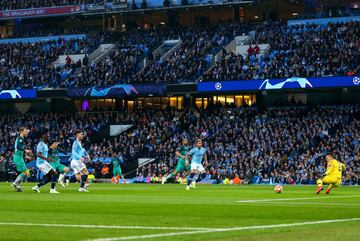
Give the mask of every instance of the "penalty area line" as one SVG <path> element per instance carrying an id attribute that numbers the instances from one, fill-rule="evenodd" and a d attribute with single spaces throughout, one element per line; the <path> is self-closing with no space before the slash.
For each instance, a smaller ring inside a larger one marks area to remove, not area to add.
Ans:
<path id="1" fill-rule="evenodd" d="M 159 227 L 153 226 L 155 227 L 147 226 L 125 226 L 103 225 L 89 225 L 67 224 L 53 224 L 35 223 L 31 223 L 9 222 L 0 222 L 0 226 L 28 226 L 49 227 L 59 227 L 72 228 L 76 228 L 107 229 L 131 229 L 152 230 L 185 230 L 200 231 L 213 230 L 213 228 L 199 228 L 179 227 Z"/>
<path id="2" fill-rule="evenodd" d="M 142 235 L 132 236 L 118 237 L 106 238 L 90 239 L 85 241 L 115 241 L 130 240 L 134 240 L 154 238 L 159 238 L 177 236 L 189 235 L 200 234 L 212 233 L 227 232 L 235 231 L 252 230 L 263 229 L 284 228 L 311 225 L 331 223 L 347 222 L 356 221 L 360 221 L 360 218 L 351 218 L 347 219 L 342 219 L 326 220 L 314 221 L 304 222 L 285 224 L 263 225 L 251 226 L 240 227 L 224 228 L 220 228 L 209 230 L 192 231 L 182 232 L 177 232 L 157 234 Z"/>
<path id="3" fill-rule="evenodd" d="M 306 200 L 310 200 L 325 199 L 332 200 L 330 199 L 344 198 L 348 198 L 359 197 L 360 195 L 350 195 L 346 196 L 336 196 L 318 197 L 312 197 L 294 198 L 285 198 L 277 199 L 279 198 L 269 199 L 259 199 L 249 200 L 245 200 L 235 201 L 238 203 L 252 203 L 267 202 L 286 201 Z"/>
<path id="4" fill-rule="evenodd" d="M 302 205 L 318 205 L 335 206 L 360 206 L 360 203 L 342 203 L 324 202 L 294 202 L 282 201 L 272 202 L 268 201 L 266 202 L 261 202 L 264 204 L 278 204 L 293 205 L 297 205 L 295 206 Z"/>

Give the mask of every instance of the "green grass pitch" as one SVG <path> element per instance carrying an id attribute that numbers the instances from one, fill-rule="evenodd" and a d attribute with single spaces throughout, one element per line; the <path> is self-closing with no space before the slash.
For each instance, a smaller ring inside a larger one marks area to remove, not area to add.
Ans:
<path id="1" fill-rule="evenodd" d="M 90 193 L 77 193 L 78 184 L 73 184 L 68 188 L 57 187 L 61 194 L 48 194 L 49 186 L 43 187 L 40 194 L 31 191 L 32 184 L 23 184 L 24 193 L 13 193 L 9 183 L 0 183 L 0 240 L 37 240 L 106 241 L 129 240 L 183 240 L 187 241 L 200 240 L 236 241 L 234 240 L 289 241 L 297 240 L 306 241 L 329 241 L 360 240 L 360 187 L 341 187 L 335 190 L 329 195 L 324 194 L 314 195 L 315 186 L 284 186 L 283 194 L 276 194 L 271 186 L 249 186 L 198 185 L 196 190 L 185 191 L 185 186 L 172 184 L 164 185 L 131 185 L 95 184 L 89 187 Z"/>

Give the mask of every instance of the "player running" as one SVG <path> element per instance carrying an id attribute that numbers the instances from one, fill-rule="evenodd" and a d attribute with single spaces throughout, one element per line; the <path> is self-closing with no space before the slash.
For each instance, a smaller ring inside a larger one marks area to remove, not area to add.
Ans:
<path id="1" fill-rule="evenodd" d="M 115 152 L 113 152 L 113 155 L 111 161 L 112 161 L 113 169 L 113 176 L 112 181 L 114 184 L 118 184 L 121 178 L 123 179 L 123 183 L 126 184 L 126 180 L 122 173 L 122 169 L 121 168 L 120 163 L 123 163 L 123 159 L 120 153 L 120 155 L 119 155 Z"/>
<path id="2" fill-rule="evenodd" d="M 319 194 L 323 189 L 323 184 L 329 184 L 329 186 L 327 190 L 326 189 L 326 194 L 329 194 L 333 187 L 337 187 L 341 185 L 342 175 L 342 173 L 345 169 L 345 164 L 344 164 L 340 162 L 335 159 L 334 158 L 333 154 L 327 154 L 326 156 L 327 166 L 327 170 L 324 177 L 322 179 L 318 179 L 317 182 L 318 188 L 317 186 L 316 194 Z"/>
<path id="3" fill-rule="evenodd" d="M 29 150 L 25 149 L 25 136 L 26 138 L 28 134 L 28 130 L 24 127 L 19 128 L 19 135 L 16 139 L 15 144 L 15 151 L 13 157 L 13 163 L 15 164 L 16 170 L 20 173 L 12 184 L 14 191 L 18 192 L 22 192 L 21 186 L 20 185 L 23 180 L 28 176 L 29 176 L 29 171 L 26 165 L 24 158 L 24 154 L 25 152 L 28 156 L 31 152 L 31 150 Z"/>
<path id="4" fill-rule="evenodd" d="M 49 149 L 47 144 L 49 141 L 49 135 L 47 131 L 41 134 L 41 141 L 38 143 L 37 148 L 37 154 L 36 165 L 40 171 L 44 174 L 44 176 L 41 182 L 32 188 L 33 191 L 40 193 L 40 187 L 45 185 L 49 182 L 51 181 L 51 186 L 50 193 L 53 194 L 57 194 L 60 192 L 57 192 L 55 188 L 57 181 L 58 177 L 57 173 L 49 163 L 50 162 L 54 162 L 54 160 L 48 157 L 48 155 Z"/>
<path id="5" fill-rule="evenodd" d="M 175 154 L 178 158 L 178 163 L 176 169 L 171 173 L 164 177 L 162 181 L 162 184 L 166 183 L 168 179 L 175 176 L 179 173 L 180 173 L 184 170 L 186 170 L 188 173 L 190 170 L 190 164 L 189 166 L 186 160 L 186 154 L 189 150 L 188 141 L 186 138 L 182 140 L 182 145 L 180 145 L 175 153 Z"/>
<path id="6" fill-rule="evenodd" d="M 186 154 L 186 160 L 188 160 L 190 155 L 191 156 L 192 156 L 191 164 L 191 168 L 190 175 L 188 179 L 186 190 L 189 190 L 191 186 L 192 187 L 195 188 L 195 183 L 196 183 L 206 178 L 206 173 L 202 163 L 203 160 L 206 166 L 207 164 L 207 157 L 206 153 L 207 149 L 202 146 L 202 140 L 198 139 L 196 142 L 196 147 L 195 147 Z M 200 174 L 198 178 L 195 181 L 194 178 L 196 173 Z"/>
<path id="7" fill-rule="evenodd" d="M 50 147 L 49 153 L 49 157 L 55 161 L 51 162 L 50 163 L 50 164 L 55 171 L 59 174 L 59 179 L 58 181 L 62 187 L 66 187 L 64 183 L 65 175 L 70 172 L 70 169 L 60 163 L 59 152 L 59 151 L 64 152 L 64 151 L 57 147 L 61 143 L 59 142 L 53 142 Z"/>
<path id="8" fill-rule="evenodd" d="M 84 163 L 85 158 L 91 159 L 90 158 L 85 149 L 82 147 L 81 142 L 82 141 L 84 136 L 83 132 L 79 130 L 80 131 L 76 131 L 75 135 L 76 139 L 73 143 L 72 147 L 71 166 L 73 170 L 77 180 L 80 182 L 80 187 L 78 191 L 81 192 L 88 192 L 88 190 L 86 190 L 86 183 L 89 173 L 85 164 Z"/>

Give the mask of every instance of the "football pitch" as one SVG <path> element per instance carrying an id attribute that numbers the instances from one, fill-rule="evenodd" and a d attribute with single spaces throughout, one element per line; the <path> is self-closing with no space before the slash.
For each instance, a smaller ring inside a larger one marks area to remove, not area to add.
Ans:
<path id="1" fill-rule="evenodd" d="M 150 185 L 130 184 L 126 185 L 94 184 L 89 187 L 89 193 L 77 193 L 78 184 L 73 184 L 68 188 L 57 187 L 61 194 L 48 194 L 49 186 L 43 187 L 40 194 L 31 191 L 32 184 L 24 184 L 22 193 L 13 192 L 9 183 L 0 183 L 0 240 L 37 240 L 106 241 L 129 240 L 184 240 L 188 241 L 199 240 L 210 240 L 233 241 L 237 240 L 286 241 L 300 240 L 305 241 L 329 241 L 360 240 L 360 187 L 342 187 L 334 190 L 330 195 L 322 194 L 314 195 L 315 186 L 284 186 L 283 194 L 276 194 L 271 186 L 250 186 L 198 185 L 195 190 L 186 191 L 185 186 L 172 184 L 164 185 Z"/>

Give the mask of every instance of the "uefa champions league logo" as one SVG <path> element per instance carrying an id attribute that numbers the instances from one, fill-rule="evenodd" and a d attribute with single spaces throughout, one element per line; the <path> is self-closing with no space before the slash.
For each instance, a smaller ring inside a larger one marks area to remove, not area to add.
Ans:
<path id="1" fill-rule="evenodd" d="M 279 83 L 273 84 L 269 82 L 272 80 L 267 79 L 266 78 L 260 86 L 259 89 L 269 90 L 274 89 L 282 89 L 288 83 L 298 83 L 301 88 L 305 88 L 308 87 L 313 88 L 313 87 L 309 80 L 305 78 L 295 77 L 291 77 L 293 78 L 289 78 Z"/>
<path id="2" fill-rule="evenodd" d="M 12 99 L 21 98 L 22 98 L 18 91 L 16 90 L 3 90 L 0 92 L 0 96 L 3 95 L 7 94 L 11 96 Z"/>
<path id="3" fill-rule="evenodd" d="M 222 84 L 219 82 L 218 81 L 215 85 L 215 89 L 217 90 L 221 90 L 222 88 Z"/>
<path id="4" fill-rule="evenodd" d="M 353 82 L 355 85 L 359 85 L 360 83 L 360 78 L 356 76 L 356 77 L 353 78 Z"/>
<path id="5" fill-rule="evenodd" d="M 97 87 L 93 87 L 88 89 L 85 93 L 84 95 L 87 96 L 90 91 L 90 96 L 99 97 L 107 96 L 111 90 L 123 89 L 127 95 L 131 95 L 133 93 L 138 94 L 138 92 L 136 88 L 132 85 L 128 84 L 124 84 L 122 85 L 118 84 L 107 88 L 103 88 L 97 89 Z"/>

